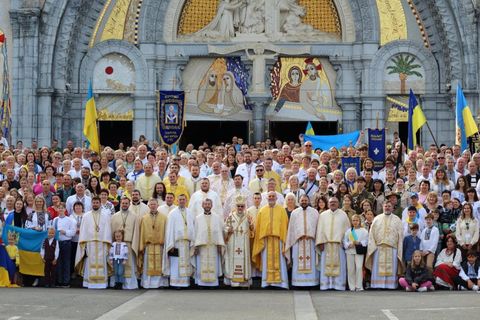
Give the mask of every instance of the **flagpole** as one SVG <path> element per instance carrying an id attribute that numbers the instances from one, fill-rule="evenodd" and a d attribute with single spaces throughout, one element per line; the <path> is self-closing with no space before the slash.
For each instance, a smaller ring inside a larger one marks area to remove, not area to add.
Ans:
<path id="1" fill-rule="evenodd" d="M 426 124 L 428 129 L 430 133 L 437 148 L 438 150 L 439 148 L 439 147 L 436 140 L 430 127 L 428 123 L 428 121 L 426 121 Z"/>

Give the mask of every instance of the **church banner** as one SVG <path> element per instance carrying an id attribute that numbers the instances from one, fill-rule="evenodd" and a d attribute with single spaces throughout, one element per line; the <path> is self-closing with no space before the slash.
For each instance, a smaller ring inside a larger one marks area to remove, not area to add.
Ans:
<path id="1" fill-rule="evenodd" d="M 184 115 L 185 95 L 185 91 L 160 91 L 158 99 L 157 122 L 158 120 L 157 127 L 163 143 L 170 146 L 178 142 L 180 139 L 184 129 Z"/>
<path id="2" fill-rule="evenodd" d="M 377 171 L 381 170 L 384 166 L 385 155 L 386 145 L 385 133 L 385 129 L 368 129 L 368 157 L 374 161 L 374 170 Z"/>
<path id="3" fill-rule="evenodd" d="M 359 174 L 361 170 L 360 165 L 360 158 L 358 157 L 342 157 L 341 160 L 341 164 L 343 173 L 345 174 L 346 170 L 351 167 L 355 168 L 357 172 L 357 174 Z"/>

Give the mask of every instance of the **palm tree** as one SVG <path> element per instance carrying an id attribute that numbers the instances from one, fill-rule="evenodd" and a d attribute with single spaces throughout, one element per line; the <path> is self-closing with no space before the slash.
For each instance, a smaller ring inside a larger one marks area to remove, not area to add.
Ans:
<path id="1" fill-rule="evenodd" d="M 401 89 L 400 87 L 401 94 L 406 94 L 406 80 L 408 76 L 414 75 L 422 79 L 423 75 L 417 71 L 414 70 L 422 67 L 418 64 L 414 64 L 415 60 L 415 57 L 411 55 L 406 55 L 400 54 L 392 59 L 393 65 L 387 67 L 387 70 L 389 70 L 388 74 L 399 74 L 399 78 L 401 82 Z"/>

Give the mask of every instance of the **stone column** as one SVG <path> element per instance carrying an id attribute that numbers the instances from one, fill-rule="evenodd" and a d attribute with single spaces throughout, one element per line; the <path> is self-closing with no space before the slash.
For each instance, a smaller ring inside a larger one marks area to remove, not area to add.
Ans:
<path id="1" fill-rule="evenodd" d="M 269 95 L 264 94 L 260 95 L 249 95 L 249 102 L 253 105 L 252 120 L 252 124 L 253 134 L 250 135 L 250 143 L 253 143 L 265 140 L 266 124 L 266 110 L 270 102 L 271 98 Z"/>
<path id="2" fill-rule="evenodd" d="M 37 89 L 38 99 L 38 112 L 36 120 L 37 124 L 37 138 L 39 146 L 50 146 L 52 141 L 52 97 L 54 90 L 50 88 L 50 89 Z"/>
<path id="3" fill-rule="evenodd" d="M 12 136 L 12 144 L 17 140 L 23 140 L 25 146 L 30 146 L 32 139 L 36 139 L 38 135 L 38 125 L 45 126 L 50 130 L 50 117 L 45 123 L 37 123 L 37 118 L 39 114 L 37 96 L 38 63 L 39 18 L 41 12 L 39 8 L 33 6 L 30 8 L 10 10 L 10 14 L 13 36 L 12 104 L 12 123 L 13 127 Z"/>
<path id="4" fill-rule="evenodd" d="M 363 129 L 361 125 L 362 121 L 362 117 L 360 105 L 354 102 L 350 99 L 344 99 L 340 98 L 336 100 L 342 110 L 342 125 L 344 133 L 348 133 L 359 130 Z"/>

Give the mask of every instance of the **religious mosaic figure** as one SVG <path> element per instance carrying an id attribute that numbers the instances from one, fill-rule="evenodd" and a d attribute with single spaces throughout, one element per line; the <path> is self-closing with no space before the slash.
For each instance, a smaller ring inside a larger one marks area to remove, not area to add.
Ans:
<path id="1" fill-rule="evenodd" d="M 288 72 L 288 76 L 289 82 L 284 85 L 281 91 L 279 100 L 280 98 L 286 101 L 295 102 L 299 103 L 300 99 L 300 87 L 302 80 L 302 70 L 296 66 L 292 66 Z"/>

